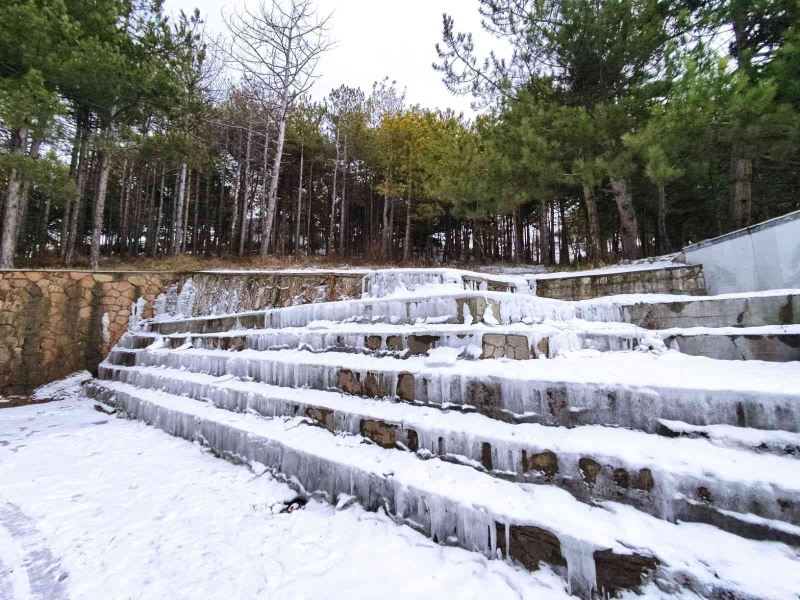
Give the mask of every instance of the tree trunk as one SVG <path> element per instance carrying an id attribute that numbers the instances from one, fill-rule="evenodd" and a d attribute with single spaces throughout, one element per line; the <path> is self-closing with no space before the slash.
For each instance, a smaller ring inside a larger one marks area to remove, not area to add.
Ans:
<path id="1" fill-rule="evenodd" d="M 657 220 L 658 238 L 659 242 L 658 247 L 659 254 L 665 254 L 671 251 L 672 247 L 671 241 L 669 239 L 666 224 L 666 219 L 667 207 L 665 191 L 665 186 L 663 183 L 658 185 L 658 209 Z"/>
<path id="2" fill-rule="evenodd" d="M 331 206 L 329 232 L 327 243 L 327 254 L 329 255 L 333 253 L 333 249 L 335 242 L 335 213 L 337 194 L 337 180 L 339 160 L 339 128 L 337 125 L 336 142 L 335 140 L 336 154 L 333 172 L 333 182 L 331 196 Z"/>
<path id="3" fill-rule="evenodd" d="M 346 197 L 346 176 L 347 154 L 347 135 L 345 134 L 344 138 L 343 153 L 342 176 L 342 194 L 340 208 L 340 220 L 339 243 L 339 252 L 341 256 L 346 256 L 346 236 L 348 207 Z"/>
<path id="4" fill-rule="evenodd" d="M 587 184 L 583 184 L 583 192 L 584 200 L 587 212 L 589 231 L 589 238 L 588 257 L 591 262 L 596 263 L 602 262 L 604 258 L 604 254 L 601 243 L 599 217 L 597 203 L 593 188 Z"/>
<path id="5" fill-rule="evenodd" d="M 569 265 L 569 237 L 565 217 L 564 199 L 559 199 L 559 206 L 560 235 L 559 242 L 559 265 Z"/>
<path id="6" fill-rule="evenodd" d="M 11 168 L 7 185 L 7 197 L 5 209 L 3 214 L 2 233 L 2 239 L 0 239 L 0 269 L 6 269 L 13 268 L 13 263 L 19 226 L 21 189 L 22 185 L 21 174 L 17 168 Z M 24 128 L 13 132 L 11 137 L 12 153 L 19 155 L 24 154 L 27 145 L 28 131 Z"/>
<path id="7" fill-rule="evenodd" d="M 382 228 L 381 252 L 383 260 L 387 260 L 389 256 L 389 248 L 391 235 L 390 228 L 390 202 L 388 197 L 384 197 L 384 202 L 382 220 L 383 230 Z"/>
<path id="8" fill-rule="evenodd" d="M 171 252 L 173 256 L 179 255 L 181 244 L 182 226 L 184 207 L 184 199 L 186 191 L 186 185 L 187 165 L 184 161 L 180 166 L 179 181 L 176 195 L 173 206 L 173 218 L 172 245 Z"/>
<path id="9" fill-rule="evenodd" d="M 303 175 L 304 167 L 304 148 L 301 143 L 301 155 L 299 172 L 298 197 L 297 201 L 296 216 L 295 247 L 295 254 L 299 255 L 301 250 L 300 235 L 301 228 L 302 210 Z"/>
<path id="10" fill-rule="evenodd" d="M 242 197 L 241 214 L 239 230 L 239 243 L 238 254 L 240 257 L 244 255 L 245 244 L 247 235 L 247 230 L 246 226 L 249 198 L 250 170 L 250 165 L 252 142 L 252 115 L 248 123 L 248 128 L 245 159 L 242 186 L 243 190 Z"/>
<path id="11" fill-rule="evenodd" d="M 288 91 L 286 87 L 283 94 L 278 133 L 272 170 L 266 214 L 262 216 L 262 236 L 260 252 L 262 257 L 267 257 L 269 252 L 269 242 L 271 237 L 274 217 L 275 217 L 277 201 L 277 194 L 285 137 L 289 106 Z"/>
<path id="12" fill-rule="evenodd" d="M 639 250 L 637 245 L 638 227 L 637 219 L 633 201 L 627 181 L 621 178 L 615 177 L 611 177 L 611 185 L 619 215 L 623 257 L 627 259 L 635 259 L 639 258 Z"/>
<path id="13" fill-rule="evenodd" d="M 539 240 L 539 256 L 540 264 L 549 266 L 551 264 L 549 247 L 550 249 L 550 231 L 547 220 L 548 214 L 548 206 L 546 200 L 540 200 Z"/>
<path id="14" fill-rule="evenodd" d="M 306 253 L 309 257 L 313 252 L 313 241 L 311 231 L 312 215 L 312 211 L 314 192 L 313 165 L 313 159 L 310 165 L 308 188 L 309 186 L 308 197 L 307 222 L 306 235 Z"/>
<path id="15" fill-rule="evenodd" d="M 752 197 L 752 160 L 739 157 L 733 157 L 731 161 L 731 167 L 733 182 L 733 201 L 732 213 L 735 229 L 739 229 L 749 227 L 751 223 Z"/>
<path id="16" fill-rule="evenodd" d="M 128 159 L 124 159 L 122 178 L 120 186 L 121 194 L 121 206 L 120 208 L 121 216 L 120 239 L 118 245 L 118 251 L 123 255 L 127 255 L 128 229 L 128 211 L 129 194 L 128 167 Z M 130 174 L 133 175 L 133 167 Z"/>
<path id="17" fill-rule="evenodd" d="M 406 216 L 405 229 L 403 253 L 403 260 L 407 262 L 410 258 L 411 242 L 411 196 L 409 190 L 409 195 L 406 201 Z"/>
<path id="18" fill-rule="evenodd" d="M 91 238 L 89 262 L 91 270 L 95 270 L 99 267 L 101 238 L 105 203 L 110 165 L 110 155 L 109 140 L 104 138 L 103 145 L 98 154 L 98 160 L 99 176 L 97 188 L 95 194 L 95 199 L 93 215 L 93 226 Z M 110 133 L 110 126 L 108 126 L 106 133 Z"/>

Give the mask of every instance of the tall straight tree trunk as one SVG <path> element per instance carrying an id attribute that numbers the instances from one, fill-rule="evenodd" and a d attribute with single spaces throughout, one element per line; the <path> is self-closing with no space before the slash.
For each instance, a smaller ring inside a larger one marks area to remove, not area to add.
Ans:
<path id="1" fill-rule="evenodd" d="M 194 210 L 192 240 L 192 253 L 196 256 L 198 252 L 199 244 L 199 219 L 200 197 L 200 172 L 198 171 L 196 175 L 196 193 L 195 191 L 196 198 Z M 208 196 L 208 182 L 206 188 L 206 200 Z"/>
<path id="2" fill-rule="evenodd" d="M 157 208 L 153 226 L 153 232 L 150 251 L 152 256 L 155 257 L 157 253 L 161 227 L 162 223 L 163 208 L 163 204 L 165 196 L 165 164 L 162 163 L 159 191 L 159 195 Z"/>
<path id="3" fill-rule="evenodd" d="M 181 244 L 182 226 L 184 207 L 184 201 L 186 190 L 186 186 L 187 164 L 183 161 L 180 166 L 178 187 L 175 199 L 173 205 L 173 219 L 172 242 L 171 252 L 173 256 L 178 255 L 180 251 Z"/>
<path id="4" fill-rule="evenodd" d="M 564 199 L 559 199 L 560 240 L 559 249 L 559 265 L 569 265 L 569 238 L 565 215 Z"/>
<path id="5" fill-rule="evenodd" d="M 95 197 L 93 216 L 93 226 L 90 245 L 90 250 L 89 261 L 91 270 L 95 270 L 99 267 L 100 253 L 100 248 L 104 211 L 110 165 L 110 149 L 105 146 L 109 141 L 104 140 L 104 146 L 100 150 L 98 154 L 98 161 L 99 177 Z"/>
<path id="6" fill-rule="evenodd" d="M 596 198 L 592 186 L 588 184 L 583 184 L 583 190 L 584 202 L 587 210 L 587 214 L 589 230 L 589 249 L 588 247 L 589 260 L 595 263 L 601 262 L 604 258 L 604 254 L 601 243 L 599 220 L 599 215 Z"/>
<path id="7" fill-rule="evenodd" d="M 239 243 L 238 254 L 241 258 L 244 254 L 247 232 L 246 226 L 249 200 L 250 168 L 252 141 L 252 114 L 248 122 L 248 127 L 243 177 L 242 185 L 243 191 L 242 195 L 241 212 L 239 231 Z"/>
<path id="8" fill-rule="evenodd" d="M 88 139 L 89 132 L 84 128 L 79 157 L 78 172 L 78 176 L 76 188 L 76 193 L 70 214 L 70 220 L 68 228 L 64 256 L 64 262 L 67 266 L 71 265 L 75 247 L 79 220 L 83 209 L 83 205 L 87 182 L 89 177 L 91 158 L 88 149 Z"/>
<path id="9" fill-rule="evenodd" d="M 382 231 L 381 250 L 382 258 L 386 261 L 389 257 L 389 248 L 391 235 L 390 226 L 390 202 L 388 197 L 384 196 L 384 200 L 382 220 Z"/>
<path id="10" fill-rule="evenodd" d="M 120 187 L 121 193 L 121 215 L 120 240 L 118 246 L 119 253 L 126 256 L 128 252 L 128 211 L 129 194 L 128 167 L 128 159 L 126 158 L 123 164 L 123 169 Z M 131 169 L 131 177 L 133 174 L 133 166 Z"/>
<path id="11" fill-rule="evenodd" d="M 191 170 L 188 170 L 187 177 L 187 181 L 185 197 L 182 201 L 183 203 L 183 212 L 181 216 L 180 239 L 180 252 L 183 253 L 186 251 L 188 240 L 188 226 L 190 201 L 192 196 L 192 179 Z"/>
<path id="12" fill-rule="evenodd" d="M 337 180 L 339 160 L 339 137 L 340 129 L 337 125 L 336 142 L 335 140 L 336 153 L 333 172 L 333 180 L 331 198 L 331 204 L 329 234 L 327 244 L 327 254 L 329 255 L 333 253 L 333 249 L 335 242 L 335 213 L 337 194 Z"/>
<path id="13" fill-rule="evenodd" d="M 548 206 L 546 201 L 542 199 L 539 203 L 540 207 L 539 234 L 539 257 L 540 264 L 547 265 L 551 265 L 549 247 L 550 249 L 550 230 L 548 224 Z"/>
<path id="14" fill-rule="evenodd" d="M 342 177 L 342 194 L 340 208 L 339 252 L 342 257 L 346 255 L 347 224 L 348 208 L 346 194 L 346 177 L 347 155 L 347 137 L 346 133 L 344 137 L 343 152 Z"/>
<path id="15" fill-rule="evenodd" d="M 636 214 L 628 183 L 625 179 L 617 177 L 612 177 L 610 181 L 618 212 L 620 223 L 620 232 L 621 236 L 623 257 L 627 259 L 634 259 L 639 258 L 639 249 L 637 245 L 638 226 Z"/>
<path id="16" fill-rule="evenodd" d="M 667 203 L 666 202 L 665 185 L 661 182 L 658 186 L 658 209 L 657 220 L 658 238 L 659 242 L 658 247 L 659 253 L 664 254 L 670 252 L 672 248 L 672 245 L 668 235 L 666 224 Z"/>
<path id="17" fill-rule="evenodd" d="M 310 165 L 308 188 L 309 186 L 308 199 L 307 221 L 306 236 L 306 253 L 309 257 L 313 252 L 313 241 L 311 232 L 312 214 L 313 201 L 314 197 L 313 160 Z"/>
<path id="18" fill-rule="evenodd" d="M 280 119 L 278 126 L 278 135 L 276 143 L 275 154 L 271 176 L 266 214 L 262 215 L 262 227 L 261 256 L 265 258 L 269 253 L 269 244 L 272 232 L 273 220 L 276 213 L 277 195 L 283 151 L 285 140 L 286 126 L 289 108 L 288 85 L 285 85 L 281 108 Z"/>
<path id="19" fill-rule="evenodd" d="M 0 244 L 0 269 L 6 269 L 13 268 L 13 263 L 19 226 L 21 190 L 22 186 L 21 175 L 18 169 L 12 168 L 8 177 L 6 204 L 3 216 Z M 22 128 L 11 134 L 12 153 L 19 155 L 24 154 L 27 145 L 28 133 L 27 129 Z"/>
<path id="20" fill-rule="evenodd" d="M 301 250 L 300 237 L 302 214 L 302 202 L 303 182 L 304 160 L 304 148 L 301 143 L 301 149 L 300 170 L 298 189 L 298 195 L 296 213 L 295 249 L 295 254 L 299 255 Z"/>
<path id="21" fill-rule="evenodd" d="M 404 240 L 403 253 L 403 260 L 407 262 L 410 258 L 412 229 L 411 222 L 411 193 L 409 189 L 408 197 L 406 201 L 406 216 Z"/>
<path id="22" fill-rule="evenodd" d="M 734 156 L 731 160 L 731 168 L 733 184 L 732 212 L 734 227 L 738 229 L 749 227 L 751 223 L 752 203 L 752 160 Z"/>

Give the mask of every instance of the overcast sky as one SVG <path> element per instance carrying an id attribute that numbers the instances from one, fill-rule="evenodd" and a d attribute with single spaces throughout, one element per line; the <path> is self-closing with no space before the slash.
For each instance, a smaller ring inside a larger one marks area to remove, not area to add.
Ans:
<path id="1" fill-rule="evenodd" d="M 331 14 L 331 34 L 338 44 L 321 59 L 318 69 L 320 77 L 311 93 L 317 99 L 324 97 L 330 90 L 342 84 L 361 87 L 367 94 L 371 89 L 372 83 L 387 76 L 406 89 L 408 104 L 417 103 L 430 108 L 451 108 L 472 115 L 469 97 L 453 96 L 442 83 L 440 75 L 430 65 L 436 60 L 435 43 L 441 40 L 442 13 L 446 12 L 454 17 L 457 30 L 479 32 L 480 24 L 477 0 L 315 0 L 320 14 Z M 196 6 L 207 20 L 208 29 L 215 32 L 225 31 L 220 15 L 221 9 L 229 14 L 236 5 L 245 0 L 165 0 L 165 10 L 176 15 L 181 8 L 188 13 Z M 478 35 L 476 41 L 486 41 L 486 37 Z"/>

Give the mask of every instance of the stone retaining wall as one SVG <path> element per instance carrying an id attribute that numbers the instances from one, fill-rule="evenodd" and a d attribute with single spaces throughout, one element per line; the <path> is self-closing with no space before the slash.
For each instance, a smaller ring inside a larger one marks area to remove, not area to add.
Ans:
<path id="1" fill-rule="evenodd" d="M 93 371 L 127 329 L 132 305 L 138 298 L 146 299 L 144 318 L 152 316 L 155 298 L 174 284 L 181 286 L 191 277 L 197 287 L 193 315 L 209 314 L 227 292 L 226 308 L 231 312 L 357 297 L 361 295 L 362 273 L 320 272 L 183 273 L 157 272 L 103 272 L 48 270 L 0 270 L 0 396 L 26 395 L 34 388 L 82 369 Z"/>
<path id="2" fill-rule="evenodd" d="M 650 293 L 669 294 L 705 295 L 706 291 L 702 265 L 681 265 L 672 267 L 597 275 L 578 275 L 536 280 L 538 296 L 567 300 L 582 300 L 617 294 Z"/>
<path id="3" fill-rule="evenodd" d="M 140 296 L 149 302 L 144 316 L 151 316 L 153 299 L 178 278 L 177 274 L 148 272 L 138 273 L 70 271 L 14 271 L 0 271 L 0 395 L 25 395 L 35 387 L 82 369 L 94 370 L 127 328 L 132 305 Z"/>

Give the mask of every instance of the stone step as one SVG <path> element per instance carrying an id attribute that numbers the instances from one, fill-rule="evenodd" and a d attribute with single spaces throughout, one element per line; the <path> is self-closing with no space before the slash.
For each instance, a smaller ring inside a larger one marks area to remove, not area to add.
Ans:
<path id="1" fill-rule="evenodd" d="M 438 460 L 420 461 L 410 454 L 362 443 L 360 436 L 335 436 L 321 427 L 302 427 L 303 419 L 271 419 L 223 410 L 202 402 L 150 390 L 145 391 L 117 382 L 94 382 L 88 391 L 91 395 L 173 435 L 205 444 L 218 454 L 238 461 L 263 464 L 306 492 L 317 492 L 334 503 L 353 496 L 371 511 L 382 508 L 402 522 L 423 531 L 440 543 L 455 544 L 491 557 L 499 553 L 531 570 L 548 563 L 568 580 L 572 592 L 586 598 L 638 588 L 651 579 L 666 589 L 688 588 L 706 597 L 787 598 L 800 589 L 800 559 L 784 543 L 751 541 L 706 525 L 688 523 L 672 524 L 612 501 L 595 508 L 552 486 L 518 484 L 491 477 L 476 470 Z"/>
<path id="2" fill-rule="evenodd" d="M 800 457 L 800 434 L 786 431 L 771 431 L 725 425 L 691 425 L 683 422 L 660 419 L 658 425 L 657 434 L 668 437 L 682 437 L 707 440 L 716 445 L 724 447 L 745 449 L 750 451 Z"/>
<path id="3" fill-rule="evenodd" d="M 654 432 L 660 428 L 659 418 L 697 425 L 721 424 L 800 432 L 800 370 L 787 363 L 719 361 L 669 352 L 659 356 L 641 352 L 597 353 L 574 353 L 568 358 L 523 361 L 495 360 L 473 361 L 456 359 L 457 349 L 452 356 L 414 357 L 403 360 L 342 353 L 314 353 L 296 350 L 268 351 L 181 350 L 149 349 L 137 351 L 131 362 L 143 366 L 163 366 L 219 376 L 228 374 L 274 385 L 340 391 L 356 395 L 394 399 L 479 413 L 508 422 L 533 422 L 571 427 L 593 424 L 614 425 Z M 111 353 L 109 363 L 119 360 L 116 353 Z"/>
<path id="4" fill-rule="evenodd" d="M 772 326 L 732 328 L 695 328 L 663 330 L 658 333 L 667 346 L 686 354 L 726 360 L 760 360 L 780 362 L 800 361 L 800 325 L 770 325 Z"/>
<path id="5" fill-rule="evenodd" d="M 312 303 L 281 308 L 219 316 L 200 317 L 162 321 L 149 321 L 144 324 L 148 330 L 163 334 L 182 333 L 212 333 L 240 329 L 304 327 L 319 321 L 339 322 L 410 324 L 426 322 L 431 323 L 468 323 L 507 324 L 523 322 L 539 322 L 545 319 L 564 320 L 581 316 L 576 303 L 535 297 L 530 295 L 498 292 L 477 292 L 448 290 L 403 298 L 369 298 L 331 302 Z M 613 316 L 614 310 L 601 306 L 586 311 L 598 320 L 605 316 Z"/>
<path id="6" fill-rule="evenodd" d="M 564 352 L 588 348 L 603 351 L 635 350 L 641 343 L 649 344 L 653 342 L 653 335 L 633 325 L 621 323 L 595 323 L 577 320 L 532 325 L 520 324 L 501 326 L 451 324 L 435 325 L 348 324 L 320 323 L 314 327 L 293 327 L 277 329 L 234 330 L 220 333 L 198 334 L 175 333 L 164 337 L 163 342 L 168 348 L 177 348 L 189 341 L 197 348 L 234 350 L 253 349 L 257 350 L 304 349 L 315 352 L 338 351 L 397 357 L 420 356 L 437 347 L 459 348 L 477 358 L 501 358 L 522 359 L 554 357 Z M 120 339 L 120 347 L 128 349 L 143 349 L 157 340 L 160 334 L 145 332 L 133 332 Z"/>
<path id="7" fill-rule="evenodd" d="M 529 282 L 524 276 L 490 274 L 458 269 L 411 268 L 407 269 L 383 269 L 370 272 L 363 277 L 364 297 L 380 298 L 410 291 L 414 292 L 432 286 L 439 290 L 450 288 L 478 291 L 493 291 L 528 294 L 534 294 Z"/>
<path id="8" fill-rule="evenodd" d="M 771 325 L 788 325 L 800 323 L 800 290 L 793 289 L 710 296 L 627 295 L 577 302 L 587 310 L 593 307 L 599 309 L 604 305 L 617 307 L 620 312 L 617 319 L 651 329 L 702 327 L 755 327 Z"/>
<path id="9" fill-rule="evenodd" d="M 203 334 L 172 333 L 164 339 L 169 348 L 181 347 L 188 339 L 198 348 L 277 350 L 289 348 L 301 348 L 313 351 L 339 351 L 401 357 L 423 355 L 431 349 L 443 346 L 463 349 L 478 358 L 504 358 L 523 359 L 547 357 L 552 358 L 569 351 L 592 349 L 604 352 L 633 350 L 642 346 L 661 348 L 660 339 L 665 347 L 694 356 L 704 356 L 719 360 L 762 360 L 774 362 L 800 361 L 800 325 L 735 328 L 693 328 L 649 331 L 627 323 L 603 323 L 575 319 L 528 325 L 522 324 L 494 326 L 453 324 L 431 325 L 427 324 L 409 325 L 338 323 L 320 323 L 313 327 L 292 327 L 277 329 L 252 329 Z M 159 334 L 139 332 L 130 334 L 120 341 L 121 346 L 132 349 L 142 349 L 151 344 Z"/>
<path id="10" fill-rule="evenodd" d="M 153 367 L 106 367 L 102 377 L 134 386 L 189 397 L 239 412 L 253 412 L 269 417 L 306 415 L 330 431 L 363 435 L 384 447 L 408 449 L 423 457 L 435 456 L 470 466 L 513 481 L 555 484 L 585 502 L 608 500 L 621 501 L 663 519 L 710 522 L 744 537 L 776 540 L 800 546 L 800 526 L 787 530 L 786 524 L 800 525 L 800 460 L 718 447 L 703 439 L 671 439 L 623 429 L 591 426 L 568 429 L 531 424 L 508 425 L 477 414 L 448 413 L 429 408 L 389 402 L 378 402 L 331 392 L 288 388 Z M 751 513 L 765 520 L 757 527 L 739 513 Z"/>

